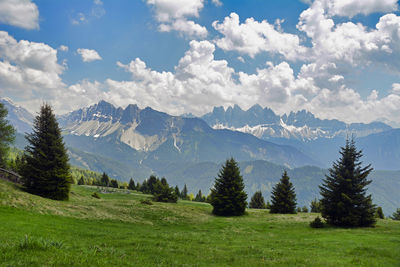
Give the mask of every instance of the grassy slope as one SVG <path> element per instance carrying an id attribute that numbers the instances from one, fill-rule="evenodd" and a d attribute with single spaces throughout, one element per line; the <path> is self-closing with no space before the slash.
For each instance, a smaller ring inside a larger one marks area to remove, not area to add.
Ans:
<path id="1" fill-rule="evenodd" d="M 361 229 L 338 229 L 334 228 L 316 229 L 309 228 L 308 223 L 317 214 L 281 215 L 272 215 L 264 210 L 249 210 L 248 215 L 237 218 L 223 218 L 210 215 L 211 207 L 207 204 L 182 201 L 177 204 L 154 203 L 154 205 L 141 204 L 140 200 L 150 197 L 137 193 L 125 194 L 121 192 L 112 194 L 101 194 L 102 199 L 96 199 L 89 196 L 98 189 L 91 187 L 73 186 L 71 200 L 67 202 L 59 202 L 45 199 L 22 192 L 19 188 L 0 179 L 0 266 L 27 266 L 44 265 L 71 266 L 76 265 L 113 266 L 118 265 L 141 266 L 167 265 L 206 266 L 237 265 L 258 266 L 258 265 L 289 266 L 400 266 L 400 223 L 389 220 L 379 220 L 377 227 Z"/>

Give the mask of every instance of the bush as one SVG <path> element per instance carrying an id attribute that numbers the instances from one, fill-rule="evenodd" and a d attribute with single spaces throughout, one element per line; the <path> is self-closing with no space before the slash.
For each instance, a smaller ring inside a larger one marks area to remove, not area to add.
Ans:
<path id="1" fill-rule="evenodd" d="M 101 198 L 99 194 L 96 192 L 94 192 L 91 196 L 95 198 L 100 199 Z"/>
<path id="2" fill-rule="evenodd" d="M 147 199 L 143 199 L 139 201 L 141 202 L 139 203 L 148 205 L 152 205 L 154 204 L 150 201 L 152 200 Z"/>
<path id="3" fill-rule="evenodd" d="M 310 222 L 310 227 L 315 228 L 322 228 L 324 227 L 324 223 L 319 216 L 315 218 L 314 221 Z"/>

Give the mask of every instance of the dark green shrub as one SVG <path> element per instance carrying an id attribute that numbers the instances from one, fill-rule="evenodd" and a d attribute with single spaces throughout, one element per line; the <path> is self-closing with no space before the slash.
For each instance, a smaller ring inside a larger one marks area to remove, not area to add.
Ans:
<path id="1" fill-rule="evenodd" d="M 140 200 L 141 205 L 142 204 L 148 205 L 152 205 L 154 204 L 150 201 L 152 200 L 147 199 L 144 199 Z"/>
<path id="2" fill-rule="evenodd" d="M 384 215 L 383 212 L 382 207 L 378 207 L 376 210 L 376 218 L 384 219 Z"/>
<path id="3" fill-rule="evenodd" d="M 310 223 L 310 227 L 315 228 L 322 228 L 324 227 L 324 223 L 319 216 L 317 217 L 311 222 Z"/>

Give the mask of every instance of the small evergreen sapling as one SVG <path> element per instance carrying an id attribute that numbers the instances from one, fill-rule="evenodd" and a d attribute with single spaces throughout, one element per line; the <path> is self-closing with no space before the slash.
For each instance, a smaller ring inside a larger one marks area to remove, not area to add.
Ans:
<path id="1" fill-rule="evenodd" d="M 323 228 L 324 226 L 324 224 L 320 217 L 319 216 L 315 218 L 314 221 L 310 222 L 310 227 L 315 228 Z"/>

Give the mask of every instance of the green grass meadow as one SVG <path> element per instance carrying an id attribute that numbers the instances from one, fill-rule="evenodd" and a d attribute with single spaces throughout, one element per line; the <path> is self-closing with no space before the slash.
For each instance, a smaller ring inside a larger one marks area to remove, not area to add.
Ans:
<path id="1" fill-rule="evenodd" d="M 82 186 L 73 186 L 70 200 L 63 202 L 49 200 L 23 192 L 16 185 L 0 180 L 0 266 L 228 266 L 400 266 L 400 222 L 389 220 L 379 220 L 376 227 L 352 229 L 329 228 L 317 229 L 310 228 L 309 224 L 318 214 L 302 213 L 295 215 L 283 215 L 269 214 L 267 210 L 247 210 L 247 215 L 240 217 L 216 217 L 211 214 L 211 205 L 185 201 L 180 201 L 176 204 L 162 203 L 145 204 L 141 202 L 151 196 L 119 189 L 113 193 L 99 193 L 101 199 L 92 198 L 91 193 L 100 191 L 96 187 Z"/>

